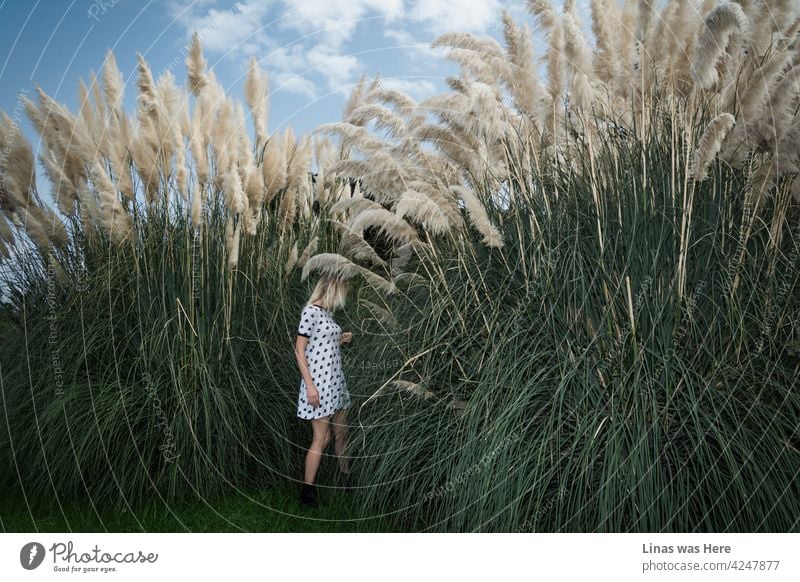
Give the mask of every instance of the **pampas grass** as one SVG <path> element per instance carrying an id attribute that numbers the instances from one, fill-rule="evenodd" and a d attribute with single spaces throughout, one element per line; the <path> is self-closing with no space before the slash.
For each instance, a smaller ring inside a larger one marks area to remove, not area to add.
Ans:
<path id="1" fill-rule="evenodd" d="M 96 207 L 98 213 L 93 217 L 96 224 L 103 229 L 115 244 L 119 244 L 133 234 L 131 217 L 125 208 L 121 205 L 118 194 L 116 189 L 99 162 L 95 161 L 92 167 L 91 174 L 92 180 L 99 203 Z"/>
<path id="2" fill-rule="evenodd" d="M 418 223 L 427 231 L 435 235 L 443 234 L 450 231 L 450 226 L 448 218 L 444 211 L 433 201 L 429 197 L 422 193 L 413 190 L 409 190 L 402 194 L 395 208 L 395 212 L 399 218 L 404 218 L 407 216 L 412 220 Z"/>
<path id="3" fill-rule="evenodd" d="M 424 400 L 429 400 L 435 398 L 434 393 L 416 383 L 403 380 L 395 380 L 391 383 L 399 389 L 410 393 Z"/>
<path id="4" fill-rule="evenodd" d="M 298 259 L 297 266 L 302 268 L 306 264 L 310 257 L 316 253 L 319 243 L 319 238 L 320 237 L 316 236 L 309 241 L 309 242 Z"/>
<path id="5" fill-rule="evenodd" d="M 354 261 L 363 261 L 377 267 L 383 267 L 387 264 L 378 254 L 372 246 L 363 238 L 362 234 L 355 231 L 350 228 L 345 224 L 335 220 L 331 220 L 331 223 L 340 229 L 340 235 L 339 252 Z"/>
<path id="6" fill-rule="evenodd" d="M 193 94 L 196 98 L 207 83 L 206 73 L 207 61 L 203 56 L 201 43 L 197 31 L 192 36 L 189 52 L 186 59 L 187 73 L 190 89 Z"/>
<path id="7" fill-rule="evenodd" d="M 164 492 L 166 496 L 219 491 L 238 484 L 267 457 L 269 471 L 287 475 L 298 459 L 284 445 L 295 437 L 293 425 L 272 414 L 267 434 L 259 410 L 276 410 L 290 399 L 292 368 L 285 352 L 295 310 L 307 297 L 311 273 L 361 282 L 356 303 L 372 315 L 349 322 L 371 341 L 352 346 L 354 357 L 398 362 L 359 380 L 365 404 L 358 406 L 364 511 L 377 511 L 403 528 L 506 531 L 529 521 L 542 531 L 785 529 L 796 512 L 795 451 L 785 445 L 797 419 L 775 408 L 790 392 L 796 362 L 787 350 L 790 323 L 776 314 L 797 312 L 794 295 L 775 291 L 797 286 L 791 255 L 798 169 L 797 3 L 774 4 L 784 19 L 775 25 L 758 3 L 592 2 L 594 40 L 584 33 L 573 1 L 557 13 L 547 0 L 529 0 L 528 8 L 545 40 L 544 78 L 526 25 L 502 13 L 505 44 L 465 33 L 445 34 L 434 41 L 459 68 L 446 82 L 451 90 L 420 102 L 365 75 L 351 91 L 340 122 L 322 125 L 310 136 L 268 129 L 267 75 L 252 60 L 243 96 L 254 122 L 253 136 L 245 128 L 245 105 L 221 87 L 194 34 L 187 58 L 186 90 L 167 72 L 156 80 L 143 56 L 137 59 L 137 111 L 125 112 L 123 76 L 109 52 L 101 79 L 80 84 L 77 114 L 37 89 L 38 100 L 25 100 L 25 110 L 41 140 L 38 153 L 57 212 L 38 196 L 32 147 L 3 115 L 0 206 L 0 268 L 11 287 L 8 324 L 48 312 L 42 289 L 57 280 L 69 374 L 75 381 L 64 400 L 52 400 L 50 377 L 32 378 L 20 363 L 50 355 L 3 345 L 4 385 L 15 388 L 8 430 L 34 461 L 19 471 L 34 490 L 74 491 L 84 484 L 106 500 Z M 151 427 L 152 405 L 142 387 L 145 372 L 169 415 L 182 460 L 171 466 L 159 457 L 162 434 Z M 476 479 L 448 496 L 420 499 L 492 452 L 503 483 Z M 547 514 L 536 513 L 561 482 L 579 484 Z M 66 411 L 84 428 L 73 457 L 63 455 L 63 442 L 77 433 Z M 47 346 L 45 319 L 29 321 L 33 346 Z M 52 404 L 42 416 L 26 404 L 32 395 Z M 755 450 L 752 460 L 728 459 L 724 450 Z M 107 442 L 121 443 L 101 462 L 93 455 Z M 524 436 L 511 448 L 494 437 Z M 739 397 L 727 400 L 723 386 L 733 386 Z M 630 441 L 652 444 L 626 453 Z M 519 413 L 538 410 L 535 424 Z M 88 414 L 105 410 L 99 426 Z M 119 340 L 120 323 L 132 333 Z M 693 300 L 702 306 L 684 317 Z M 764 332 L 746 323 L 764 321 Z"/>
<path id="8" fill-rule="evenodd" d="M 736 34 L 744 36 L 750 31 L 750 23 L 741 6 L 733 2 L 725 2 L 713 10 L 705 19 L 705 29 L 701 35 L 695 51 L 694 60 L 691 71 L 693 78 L 701 89 L 709 89 L 718 79 L 717 66 L 719 60 L 726 48 L 732 35 Z"/>
<path id="9" fill-rule="evenodd" d="M 256 148 L 260 147 L 266 140 L 268 120 L 268 85 L 266 77 L 262 72 L 255 58 L 253 56 L 249 63 L 245 86 L 245 93 L 246 99 L 251 111 L 256 132 Z"/>
<path id="10" fill-rule="evenodd" d="M 701 137 L 693 157 L 691 168 L 689 172 L 695 180 L 704 180 L 707 175 L 708 168 L 720 150 L 722 142 L 735 123 L 734 117 L 728 113 L 722 113 L 716 117 L 708 124 Z"/>
<path id="11" fill-rule="evenodd" d="M 376 227 L 382 232 L 386 234 L 389 239 L 394 241 L 409 242 L 417 240 L 417 236 L 412 226 L 410 225 L 399 216 L 383 208 L 372 208 L 363 210 L 350 219 L 348 226 L 354 231 L 362 234 L 367 227 Z"/>
<path id="12" fill-rule="evenodd" d="M 483 205 L 473 192 L 462 186 L 456 185 L 451 185 L 450 190 L 458 194 L 464 204 L 473 225 L 483 237 L 483 242 L 488 246 L 494 248 L 501 248 L 503 245 L 502 237 L 496 226 L 491 223 Z"/>
<path id="13" fill-rule="evenodd" d="M 352 262 L 344 256 L 334 253 L 320 253 L 313 256 L 307 261 L 302 270 L 301 280 L 305 280 L 311 272 L 320 272 L 322 275 L 342 280 L 351 279 L 359 275 L 363 275 L 368 283 L 374 287 L 388 294 L 392 294 L 395 290 L 394 283 L 387 281 L 378 275 Z"/>

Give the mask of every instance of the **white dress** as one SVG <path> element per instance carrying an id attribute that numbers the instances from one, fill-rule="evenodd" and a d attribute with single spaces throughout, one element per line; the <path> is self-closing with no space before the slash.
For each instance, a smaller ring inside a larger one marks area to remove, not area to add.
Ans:
<path id="1" fill-rule="evenodd" d="M 349 407 L 351 401 L 343 373 L 340 347 L 341 327 L 335 322 L 331 313 L 317 305 L 309 304 L 302 311 L 297 333 L 309 338 L 305 353 L 310 373 L 319 394 L 320 405 L 316 408 L 307 401 L 307 388 L 304 380 L 301 376 L 297 408 L 297 417 L 304 419 L 318 419 L 332 414 L 340 409 Z"/>

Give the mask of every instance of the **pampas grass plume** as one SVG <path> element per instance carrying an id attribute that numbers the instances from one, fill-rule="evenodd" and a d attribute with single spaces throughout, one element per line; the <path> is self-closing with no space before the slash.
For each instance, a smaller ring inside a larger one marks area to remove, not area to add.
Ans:
<path id="1" fill-rule="evenodd" d="M 362 234 L 365 229 L 370 226 L 374 226 L 384 233 L 392 240 L 399 240 L 405 242 L 413 241 L 417 239 L 416 233 L 413 227 L 407 222 L 395 214 L 383 208 L 373 208 L 364 210 L 353 217 L 349 223 L 349 227 L 353 230 Z"/>
<path id="2" fill-rule="evenodd" d="M 749 31 L 749 21 L 741 6 L 734 2 L 724 2 L 715 8 L 705 19 L 705 27 L 699 39 L 697 44 L 691 69 L 691 76 L 701 89 L 708 89 L 716 82 L 718 77 L 717 64 L 727 45 L 730 37 L 734 32 L 744 35 Z"/>
<path id="3" fill-rule="evenodd" d="M 447 216 L 442 209 L 425 194 L 412 190 L 408 190 L 402 194 L 396 205 L 395 212 L 399 218 L 403 218 L 407 216 L 415 222 L 419 223 L 425 230 L 429 231 L 433 234 L 443 234 L 449 231 L 450 227 L 449 221 Z"/>
<path id="4" fill-rule="evenodd" d="M 202 47 L 198 34 L 196 31 L 192 37 L 189 53 L 186 59 L 187 73 L 191 91 L 194 96 L 198 96 L 207 83 L 206 71 L 207 61 L 203 56 Z"/>
<path id="5" fill-rule="evenodd" d="M 694 154 L 690 170 L 690 175 L 696 180 L 701 181 L 705 179 L 707 175 L 708 168 L 719 152 L 723 141 L 727 134 L 735 123 L 735 119 L 730 113 L 721 113 L 710 122 L 703 133 Z"/>
<path id="6" fill-rule="evenodd" d="M 245 86 L 245 94 L 247 103 L 251 111 L 256 133 L 256 145 L 260 146 L 265 143 L 267 134 L 268 112 L 268 87 L 267 78 L 262 72 L 254 56 L 249 63 Z"/>
<path id="7" fill-rule="evenodd" d="M 451 185 L 450 190 L 459 195 L 462 200 L 472 222 L 475 227 L 483 236 L 483 242 L 488 246 L 494 248 L 501 248 L 503 245 L 502 237 L 498 229 L 490 221 L 483 205 L 473 192 L 463 186 L 457 185 Z"/>

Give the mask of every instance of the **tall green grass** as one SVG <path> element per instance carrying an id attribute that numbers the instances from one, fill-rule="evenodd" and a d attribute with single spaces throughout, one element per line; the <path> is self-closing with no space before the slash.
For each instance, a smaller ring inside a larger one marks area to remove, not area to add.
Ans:
<path id="1" fill-rule="evenodd" d="M 293 236 L 302 248 L 312 236 L 320 235 L 321 249 L 332 242 L 332 226 L 313 218 L 286 231 L 274 218 L 253 237 L 244 236 L 237 270 L 227 267 L 224 207 L 219 199 L 208 207 L 201 231 L 193 227 L 182 210 L 137 212 L 136 238 L 119 247 L 97 234 L 90 242 L 77 224 L 75 245 L 60 262 L 67 265 L 64 279 L 33 261 L 16 275 L 16 299 L 2 308 L 2 329 L 7 339 L 0 349 L 3 427 L 0 433 L 0 459 L 4 481 L 20 484 L 29 495 L 41 498 L 87 496 L 94 502 L 122 507 L 146 497 L 157 496 L 167 501 L 187 496 L 210 496 L 241 485 L 298 479 L 307 438 L 302 424 L 294 416 L 299 378 L 293 353 L 297 318 L 309 290 L 296 271 L 285 271 Z"/>
<path id="2" fill-rule="evenodd" d="M 358 517 L 389 529 L 440 531 L 797 531 L 800 512 L 798 301 L 800 217 L 783 186 L 751 213 L 745 203 L 748 173 L 717 163 L 709 180 L 693 186 L 685 180 L 684 149 L 668 127 L 642 143 L 620 133 L 575 159 L 594 167 L 543 166 L 510 184 L 511 205 L 487 205 L 490 217 L 504 231 L 504 248 L 492 249 L 473 241 L 442 237 L 416 255 L 410 266 L 422 279 L 407 278 L 390 297 L 357 285 L 338 321 L 356 337 L 345 349 L 345 371 L 353 397 L 351 446 L 357 483 Z M 1 321 L 8 340 L 0 346 L 3 416 L 0 449 L 3 476 L 36 498 L 71 497 L 122 508 L 151 495 L 167 500 L 215 495 L 238 487 L 299 479 L 309 428 L 295 418 L 298 374 L 292 351 L 299 312 L 310 288 L 285 266 L 295 237 L 299 248 L 318 235 L 320 252 L 336 250 L 337 238 L 324 209 L 287 229 L 272 219 L 253 237 L 243 237 L 237 269 L 227 268 L 223 204 L 210 204 L 200 232 L 181 213 L 137 212 L 135 239 L 119 247 L 96 235 L 89 241 L 76 223 L 74 245 L 58 261 L 67 277 L 56 277 L 35 260 L 20 267 Z M 336 464 L 328 456 L 319 475 L 320 488 L 335 487 Z M 394 384 L 393 380 L 413 382 L 434 395 L 429 399 Z M 394 329 L 367 301 L 388 309 L 399 324 Z"/>
<path id="3" fill-rule="evenodd" d="M 407 296 L 387 303 L 399 321 L 403 332 L 384 336 L 384 350 L 400 352 L 408 364 L 385 374 L 380 385 L 396 377 L 418 383 L 437 397 L 425 399 L 389 385 L 358 409 L 361 432 L 353 444 L 364 515 L 382 515 L 396 527 L 432 531 L 797 531 L 800 517 L 799 352 L 800 216 L 795 206 L 785 215 L 789 193 L 783 187 L 763 203 L 746 242 L 743 237 L 750 211 L 745 208 L 746 173 L 717 164 L 713 175 L 689 196 L 680 146 L 655 137 L 643 143 L 611 134 L 595 151 L 596 182 L 606 186 L 593 194 L 591 181 L 561 165 L 547 167 L 516 186 L 511 208 L 493 207 L 490 213 L 506 233 L 502 252 L 475 245 L 439 247 L 430 287 L 414 287 Z M 683 213 L 691 215 L 691 229 L 686 232 L 685 293 L 678 291 Z M 775 247 L 774 224 L 784 235 Z"/>

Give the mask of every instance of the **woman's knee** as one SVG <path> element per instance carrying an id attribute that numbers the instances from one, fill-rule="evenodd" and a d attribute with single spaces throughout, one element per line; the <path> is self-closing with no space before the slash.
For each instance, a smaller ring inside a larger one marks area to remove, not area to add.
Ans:
<path id="1" fill-rule="evenodd" d="M 324 430 L 313 434 L 312 446 L 316 445 L 318 447 L 324 449 L 329 443 L 331 439 L 331 431 L 329 427 Z"/>

